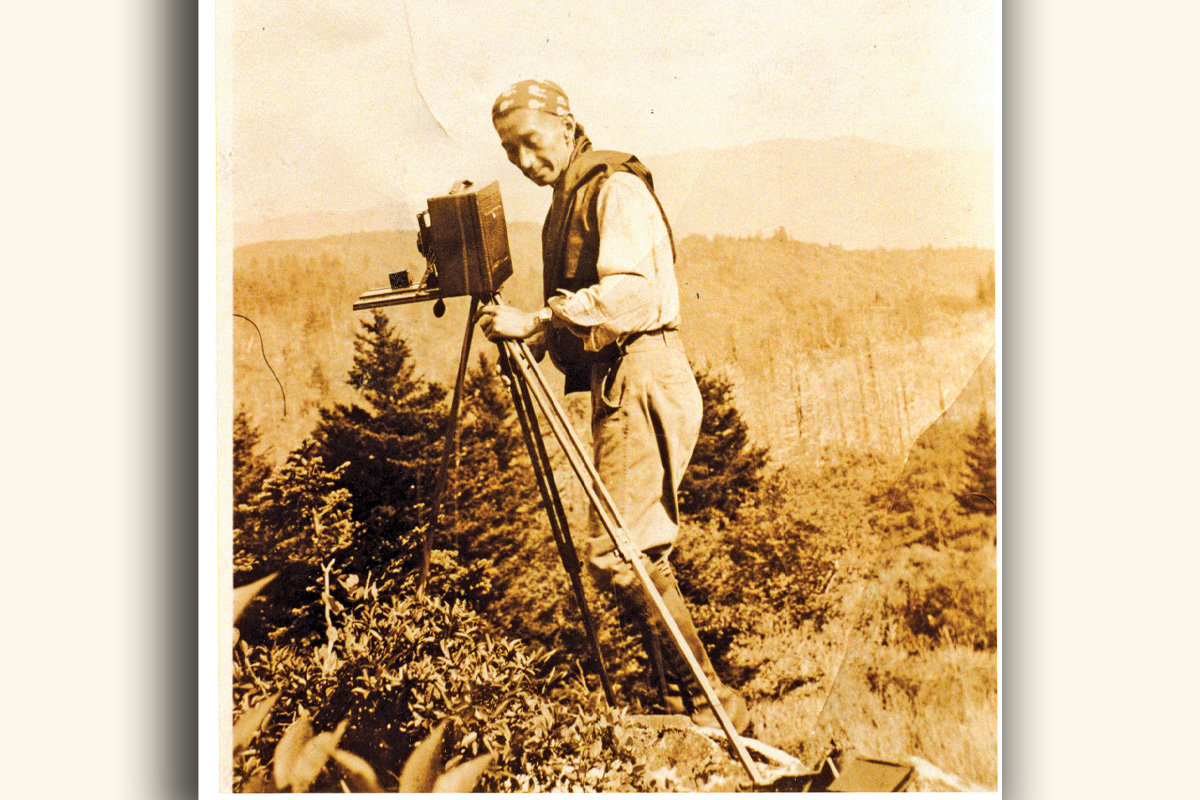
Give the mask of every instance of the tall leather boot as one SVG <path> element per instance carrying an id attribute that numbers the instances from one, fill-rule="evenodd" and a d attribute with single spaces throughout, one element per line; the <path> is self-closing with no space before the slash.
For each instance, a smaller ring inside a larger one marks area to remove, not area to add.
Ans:
<path id="1" fill-rule="evenodd" d="M 674 576 L 655 567 L 649 571 L 653 581 L 682 636 L 722 704 L 736 731 L 741 734 L 749 728 L 751 721 L 745 700 L 738 692 L 724 684 L 716 672 L 695 627 L 692 616 L 685 602 Z M 685 658 L 678 651 L 673 638 L 647 597 L 646 601 L 648 617 L 660 639 L 662 656 L 668 672 L 684 691 L 678 701 L 677 712 L 689 712 L 693 722 L 699 726 L 720 727 L 719 722 Z M 668 710 L 673 711 L 672 704 L 669 699 Z"/>

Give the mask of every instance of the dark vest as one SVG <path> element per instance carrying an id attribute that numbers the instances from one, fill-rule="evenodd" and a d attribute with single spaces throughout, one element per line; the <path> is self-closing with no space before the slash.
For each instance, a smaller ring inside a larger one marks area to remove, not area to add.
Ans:
<path id="1" fill-rule="evenodd" d="M 556 187 L 542 233 L 544 299 L 549 300 L 560 288 L 574 292 L 598 283 L 597 261 L 600 242 L 597 209 L 599 191 L 605 180 L 615 172 L 622 171 L 634 174 L 643 181 L 658 205 L 671 240 L 674 256 L 674 241 L 665 213 L 653 189 L 652 175 L 634 155 L 613 151 L 588 150 L 577 154 L 569 165 L 561 184 Z M 565 393 L 589 390 L 591 363 L 615 357 L 617 349 L 612 345 L 597 353 L 584 351 L 582 340 L 564 328 L 551 327 L 546 334 L 547 346 L 552 362 L 565 376 Z"/>

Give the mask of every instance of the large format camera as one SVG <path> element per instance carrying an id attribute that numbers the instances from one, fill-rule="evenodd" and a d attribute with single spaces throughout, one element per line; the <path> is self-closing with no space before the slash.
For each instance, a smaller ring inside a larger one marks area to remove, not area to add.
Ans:
<path id="1" fill-rule="evenodd" d="M 498 182 L 493 182 L 477 190 L 470 181 L 460 181 L 445 195 L 429 198 L 426 210 L 417 215 L 418 229 L 417 249 L 426 258 L 427 270 L 415 285 L 406 271 L 390 273 L 390 288 L 369 290 L 363 293 L 353 307 L 357 310 L 469 295 L 483 300 L 494 295 L 513 271 L 508 242 L 506 222 Z M 445 305 L 439 302 L 434 311 L 439 316 Z"/>

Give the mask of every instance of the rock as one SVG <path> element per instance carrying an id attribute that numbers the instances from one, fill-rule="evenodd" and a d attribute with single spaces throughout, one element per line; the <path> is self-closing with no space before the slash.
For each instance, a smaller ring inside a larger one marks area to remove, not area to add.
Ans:
<path id="1" fill-rule="evenodd" d="M 750 789 L 750 782 L 743 766 L 727 749 L 725 745 L 710 738 L 697 730 L 688 717 L 681 715 L 639 715 L 628 718 L 628 728 L 631 738 L 630 746 L 645 754 L 647 778 L 658 791 L 693 792 L 729 792 Z"/>
<path id="2" fill-rule="evenodd" d="M 909 756 L 902 760 L 914 768 L 914 773 L 911 791 L 924 792 L 965 792 L 978 793 L 995 791 L 995 787 L 991 788 L 980 785 L 962 777 L 946 772 L 930 762 L 917 756 Z"/>

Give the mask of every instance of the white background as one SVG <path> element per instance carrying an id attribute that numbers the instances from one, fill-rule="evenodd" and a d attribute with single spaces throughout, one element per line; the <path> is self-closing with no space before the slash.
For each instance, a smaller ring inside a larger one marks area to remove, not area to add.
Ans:
<path id="1" fill-rule="evenodd" d="M 178 26 L 196 27 L 155 2 L 15 6 L 5 17 L 5 248 L 3 492 L 6 797 L 188 797 L 177 778 L 200 757 L 201 796 L 216 793 L 211 716 L 215 650 L 196 647 L 196 580 L 210 580 L 214 454 L 212 230 L 202 228 L 199 276 L 188 226 L 196 219 L 194 129 L 194 71 Z M 1185 773 L 1197 754 L 1195 663 L 1198 453 L 1195 382 L 1198 282 L 1195 13 L 1180 3 L 1145 2 L 1108 13 L 1092 2 L 1006 3 L 1003 245 L 1004 789 L 1015 797 L 1195 796 Z M 201 14 L 200 218 L 212 225 L 211 16 Z M 215 616 L 211 587 L 201 587 L 198 627 L 210 630 Z M 201 479 L 202 545 L 194 539 L 196 475 Z M 195 379 L 198 367 L 200 440 L 197 469 Z"/>

